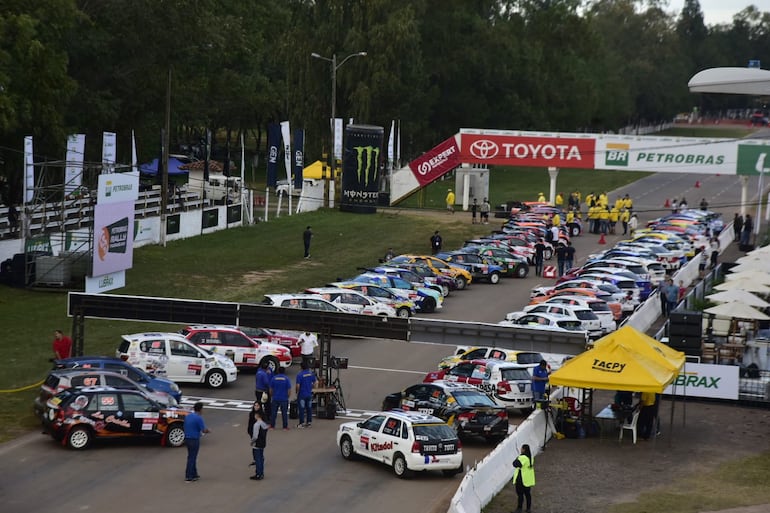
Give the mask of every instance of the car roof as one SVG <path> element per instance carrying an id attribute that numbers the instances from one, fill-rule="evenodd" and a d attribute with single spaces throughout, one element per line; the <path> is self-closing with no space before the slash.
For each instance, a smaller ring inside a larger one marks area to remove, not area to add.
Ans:
<path id="1" fill-rule="evenodd" d="M 345 288 L 333 286 L 329 286 L 325 287 L 314 287 L 306 289 L 306 290 L 315 295 L 328 294 L 332 294 L 351 293 L 355 295 L 359 295 L 364 296 L 364 294 L 359 291 L 352 289 Z"/>
<path id="2" fill-rule="evenodd" d="M 417 411 L 410 411 L 399 409 L 393 409 L 375 414 L 376 415 L 383 414 L 394 417 L 412 424 L 445 424 L 447 422 L 433 415 L 424 413 Z"/>
<path id="3" fill-rule="evenodd" d="M 463 360 L 457 363 L 472 363 L 478 365 L 482 364 L 490 367 L 511 368 L 515 368 L 527 370 L 530 369 L 528 365 L 521 364 L 505 360 L 497 359 L 476 359 L 472 360 Z"/>
<path id="4" fill-rule="evenodd" d="M 523 317 L 527 315 L 531 315 L 540 316 L 551 320 L 555 322 L 562 320 L 575 320 L 570 317 L 565 315 L 545 312 L 527 312 Z"/>
<path id="5" fill-rule="evenodd" d="M 128 334 L 121 335 L 123 339 L 131 341 L 136 341 L 138 342 L 149 339 L 156 339 L 160 337 L 170 339 L 181 341 L 189 342 L 189 340 L 179 333 L 167 332 L 146 332 L 142 333 Z"/>
<path id="6" fill-rule="evenodd" d="M 59 368 L 50 370 L 48 375 L 59 375 L 74 376 L 82 374 L 98 374 L 108 376 L 118 376 L 126 379 L 130 381 L 134 381 L 124 374 L 107 369 L 101 368 L 95 368 L 71 367 L 69 368 Z"/>
<path id="7" fill-rule="evenodd" d="M 191 331 L 208 330 L 227 331 L 231 331 L 242 332 L 238 327 L 231 325 L 215 325 L 198 324 L 194 325 L 188 325 L 185 329 Z"/>
<path id="8" fill-rule="evenodd" d="M 296 293 L 292 294 L 282 293 L 280 294 L 265 294 L 264 296 L 274 301 L 282 301 L 286 299 L 319 299 L 324 300 L 321 296 L 317 294 L 307 293 Z"/>

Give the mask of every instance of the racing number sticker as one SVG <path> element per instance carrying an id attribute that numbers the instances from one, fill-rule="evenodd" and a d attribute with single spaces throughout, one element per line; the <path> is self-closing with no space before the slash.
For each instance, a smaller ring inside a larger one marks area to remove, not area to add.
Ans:
<path id="1" fill-rule="evenodd" d="M 97 386 L 98 384 L 98 378 L 94 377 L 87 377 L 83 379 L 83 382 L 84 386 Z"/>

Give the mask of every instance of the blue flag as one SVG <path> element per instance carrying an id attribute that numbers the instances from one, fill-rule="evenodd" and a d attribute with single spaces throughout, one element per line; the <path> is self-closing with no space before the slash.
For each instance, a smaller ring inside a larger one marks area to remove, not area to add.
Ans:
<path id="1" fill-rule="evenodd" d="M 294 134 L 294 189 L 302 189 L 303 183 L 304 153 L 304 130 L 300 129 L 295 129 Z"/>
<path id="2" fill-rule="evenodd" d="M 276 123 L 270 123 L 268 126 L 268 147 L 267 170 L 267 186 L 275 188 L 277 185 L 277 164 L 280 152 L 281 136 L 280 125 Z"/>

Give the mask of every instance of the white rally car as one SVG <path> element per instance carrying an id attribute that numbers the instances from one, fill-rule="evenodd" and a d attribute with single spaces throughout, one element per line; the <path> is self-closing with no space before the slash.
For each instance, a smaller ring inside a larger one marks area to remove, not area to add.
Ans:
<path id="1" fill-rule="evenodd" d="M 463 464 L 461 444 L 456 432 L 444 421 L 435 416 L 413 411 L 393 410 L 379 413 L 361 422 L 347 422 L 339 426 L 336 438 L 343 458 L 350 460 L 359 455 L 392 466 L 395 475 L 400 478 L 408 478 L 414 471 L 439 470 L 448 478 L 462 472 Z"/>
<path id="2" fill-rule="evenodd" d="M 238 372 L 234 362 L 225 356 L 213 353 L 191 342 L 178 333 L 139 333 L 130 335 L 123 335 L 122 340 L 116 352 L 117 357 L 153 375 L 163 376 L 178 382 L 204 383 L 212 388 L 219 388 L 236 380 Z"/>

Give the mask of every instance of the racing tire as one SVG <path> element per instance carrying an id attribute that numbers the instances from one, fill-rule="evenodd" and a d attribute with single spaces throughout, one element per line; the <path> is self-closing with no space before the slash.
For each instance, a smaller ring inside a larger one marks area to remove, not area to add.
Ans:
<path id="1" fill-rule="evenodd" d="M 451 290 L 450 290 L 449 286 L 445 285 L 443 285 L 442 284 L 441 289 L 442 296 L 446 297 L 450 295 Z"/>
<path id="2" fill-rule="evenodd" d="M 180 447 L 184 444 L 185 440 L 185 436 L 183 424 L 178 422 L 169 427 L 165 435 L 165 445 L 169 447 Z"/>
<path id="3" fill-rule="evenodd" d="M 402 318 L 409 318 L 411 314 L 410 310 L 406 307 L 402 307 L 397 310 L 397 317 Z"/>
<path id="4" fill-rule="evenodd" d="M 398 478 L 402 479 L 406 479 L 412 476 L 413 471 L 409 470 L 404 456 L 400 453 L 396 453 L 393 460 L 393 469 L 394 473 Z"/>
<path id="5" fill-rule="evenodd" d="M 519 265 L 517 269 L 515 271 L 515 277 L 518 278 L 522 279 L 527 277 L 529 272 L 529 267 L 526 265 Z"/>
<path id="6" fill-rule="evenodd" d="M 93 432 L 87 427 L 83 426 L 79 426 L 72 429 L 67 436 L 67 446 L 72 449 L 77 450 L 83 450 L 89 447 L 93 439 Z"/>
<path id="7" fill-rule="evenodd" d="M 488 280 L 490 284 L 498 284 L 500 281 L 500 273 L 496 272 L 494 272 L 489 275 Z"/>
<path id="8" fill-rule="evenodd" d="M 347 460 L 352 460 L 356 459 L 356 454 L 352 442 L 351 438 L 348 436 L 342 436 L 340 443 L 340 452 L 343 458 Z"/>
<path id="9" fill-rule="evenodd" d="M 463 290 L 467 287 L 468 283 L 467 279 L 462 276 L 459 276 L 455 278 L 456 285 L 458 290 Z"/>
<path id="10" fill-rule="evenodd" d="M 442 470 L 442 472 L 443 476 L 448 477 L 452 477 L 463 472 L 463 463 L 461 462 L 458 468 L 454 469 L 448 469 Z"/>
<path id="11" fill-rule="evenodd" d="M 436 307 L 436 300 L 431 297 L 425 297 L 421 303 L 421 310 L 425 313 L 431 313 L 435 311 Z"/>
<path id="12" fill-rule="evenodd" d="M 267 362 L 268 369 L 271 373 L 276 374 L 280 364 L 276 357 L 270 356 L 266 356 L 261 360 L 260 364 Z"/>
<path id="13" fill-rule="evenodd" d="M 227 383 L 227 379 L 223 371 L 216 369 L 212 369 L 207 375 L 205 379 L 206 385 L 213 389 L 221 388 Z"/>

